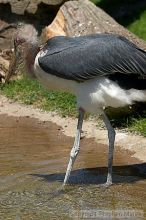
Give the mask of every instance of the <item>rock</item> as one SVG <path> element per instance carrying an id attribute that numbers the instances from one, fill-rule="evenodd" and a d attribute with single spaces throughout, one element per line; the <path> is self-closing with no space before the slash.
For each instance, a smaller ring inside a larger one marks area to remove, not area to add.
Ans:
<path id="1" fill-rule="evenodd" d="M 32 0 L 0 0 L 0 4 L 6 4 L 6 3 L 10 4 L 12 13 L 15 13 L 21 15 L 25 13 L 26 12 L 33 14 L 36 13 L 36 12 L 38 8 L 38 4 L 39 6 L 42 2 L 43 3 L 47 5 L 51 5 L 56 6 L 54 5 L 59 5 L 65 0 L 36 0 L 38 1 Z"/>
<path id="2" fill-rule="evenodd" d="M 9 61 L 0 56 L 0 70 L 1 68 L 4 72 L 8 71 L 9 65 Z"/>
<path id="3" fill-rule="evenodd" d="M 146 50 L 146 42 L 140 39 L 135 35 L 119 24 L 110 16 L 105 12 L 101 9 L 93 4 L 91 1 L 87 0 L 80 0 L 76 1 L 69 1 L 62 5 L 56 17 L 52 23 L 47 28 L 46 26 L 46 31 L 45 35 L 47 40 L 51 37 L 59 35 L 77 36 L 98 33 L 115 33 L 124 36 L 133 42 L 141 48 L 145 50 Z"/>
<path id="4" fill-rule="evenodd" d="M 65 25 L 66 27 L 66 25 L 68 21 L 65 21 L 65 17 L 62 11 L 62 7 L 57 14 L 57 15 L 52 23 L 47 27 L 46 27 L 44 35 L 45 39 L 46 40 L 47 40 L 55 36 L 61 36 L 59 35 L 65 36 L 67 35 Z"/>
<path id="5" fill-rule="evenodd" d="M 3 78 L 4 79 L 7 74 L 9 70 L 9 60 L 12 55 L 12 51 L 4 50 L 6 51 L 0 51 L 0 81 L 1 83 Z"/>

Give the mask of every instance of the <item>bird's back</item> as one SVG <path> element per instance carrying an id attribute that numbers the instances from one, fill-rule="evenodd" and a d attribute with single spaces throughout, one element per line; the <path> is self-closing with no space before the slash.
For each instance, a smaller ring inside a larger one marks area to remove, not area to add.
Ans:
<path id="1" fill-rule="evenodd" d="M 146 78 L 146 52 L 142 50 L 122 36 L 110 34 L 97 34 L 93 35 L 76 37 L 65 37 L 63 36 L 59 37 L 55 37 L 47 41 L 47 42 L 43 49 L 43 55 L 39 57 L 39 65 L 44 71 L 62 78 L 79 82 L 81 82 L 101 76 L 107 76 L 112 75 L 117 73 L 128 74 L 138 74 L 141 78 Z"/>

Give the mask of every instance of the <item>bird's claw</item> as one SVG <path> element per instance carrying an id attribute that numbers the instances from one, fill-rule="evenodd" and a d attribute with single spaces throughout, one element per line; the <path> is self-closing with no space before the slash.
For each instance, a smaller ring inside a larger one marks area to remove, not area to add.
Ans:
<path id="1" fill-rule="evenodd" d="M 103 184 L 99 184 L 98 187 L 104 189 L 106 189 L 112 185 L 112 182 L 111 181 L 107 181 L 107 182 Z"/>
<path id="2" fill-rule="evenodd" d="M 63 183 L 61 187 L 59 188 L 63 191 L 66 189 L 67 183 Z"/>

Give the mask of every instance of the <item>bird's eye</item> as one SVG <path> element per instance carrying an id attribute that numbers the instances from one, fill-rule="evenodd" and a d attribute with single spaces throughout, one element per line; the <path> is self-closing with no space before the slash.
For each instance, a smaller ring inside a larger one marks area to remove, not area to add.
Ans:
<path id="1" fill-rule="evenodd" d="M 14 40 L 14 45 L 15 47 L 25 42 L 24 39 L 22 39 L 18 37 L 17 36 Z"/>

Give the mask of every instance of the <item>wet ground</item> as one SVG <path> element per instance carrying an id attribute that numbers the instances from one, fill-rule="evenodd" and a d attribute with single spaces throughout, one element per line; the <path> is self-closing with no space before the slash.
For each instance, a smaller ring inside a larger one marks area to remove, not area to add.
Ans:
<path id="1" fill-rule="evenodd" d="M 36 220 L 61 219 L 93 219 L 109 219 L 112 215 L 116 215 L 110 219 L 126 219 L 127 215 L 132 217 L 127 219 L 144 219 L 144 212 L 146 212 L 146 164 L 132 157 L 133 153 L 122 149 L 117 146 L 114 157 L 114 185 L 107 189 L 99 188 L 98 185 L 106 181 L 107 167 L 107 146 L 95 143 L 94 139 L 89 139 L 83 138 L 81 141 L 81 150 L 76 162 L 70 179 L 70 183 L 63 192 L 58 190 L 62 184 L 69 157 L 69 153 L 73 142 L 73 138 L 64 136 L 60 127 L 50 122 L 43 122 L 27 117 L 12 117 L 5 115 L 1 115 L 0 118 L 0 220 L 7 220 L 32 219 Z M 126 210 L 123 215 L 121 210 Z"/>

